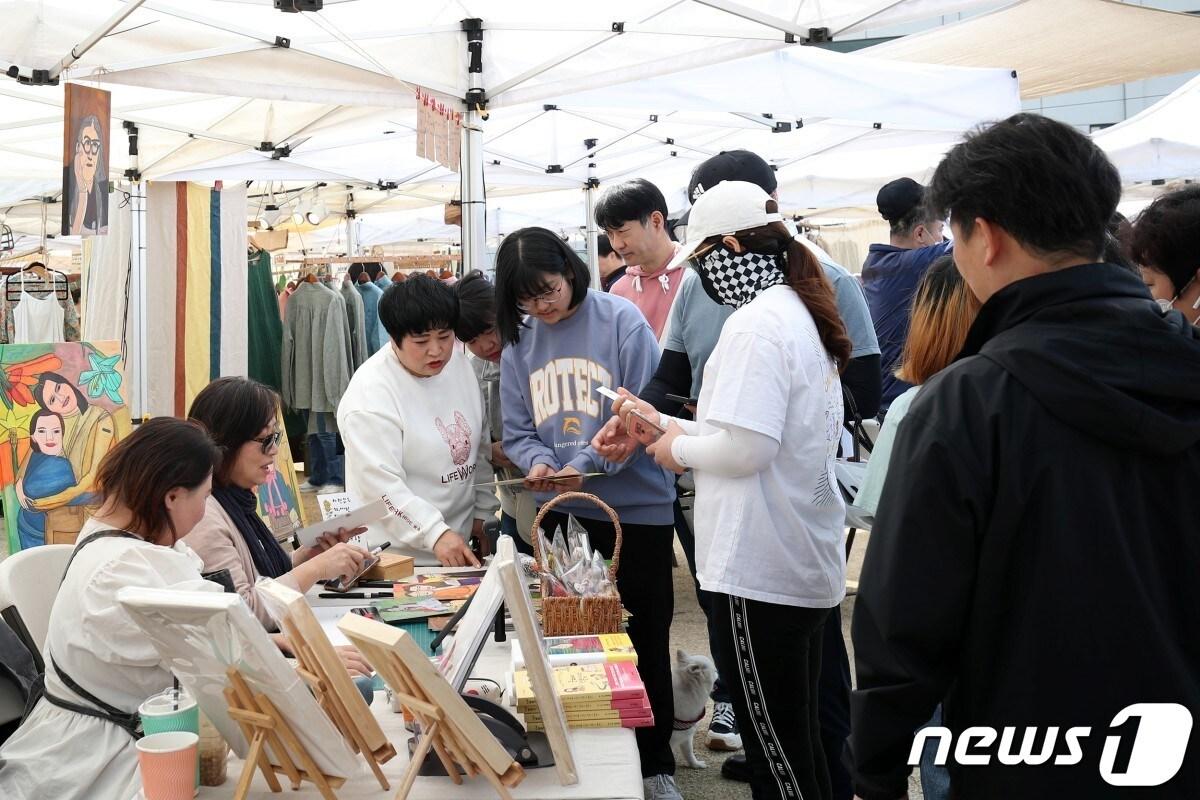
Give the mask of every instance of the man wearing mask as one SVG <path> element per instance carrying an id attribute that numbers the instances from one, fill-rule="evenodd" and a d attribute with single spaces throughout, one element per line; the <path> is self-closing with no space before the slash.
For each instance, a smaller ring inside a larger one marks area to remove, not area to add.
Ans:
<path id="1" fill-rule="evenodd" d="M 935 260 L 951 250 L 953 244 L 943 240 L 943 222 L 925 205 L 925 187 L 910 178 L 900 178 L 883 186 L 877 196 L 877 206 L 880 214 L 890 225 L 890 240 L 888 244 L 871 244 L 861 275 L 863 288 L 870 310 L 882 355 L 882 394 L 880 406 L 884 413 L 894 399 L 911 387 L 894 374 L 908 334 L 909 314 L 917 286 L 928 268 Z"/>

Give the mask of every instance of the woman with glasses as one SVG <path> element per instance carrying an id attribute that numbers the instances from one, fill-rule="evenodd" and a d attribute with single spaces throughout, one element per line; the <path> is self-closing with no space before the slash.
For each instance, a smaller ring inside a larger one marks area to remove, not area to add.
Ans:
<path id="1" fill-rule="evenodd" d="M 527 477 L 525 484 L 540 503 L 561 492 L 584 490 L 598 496 L 619 514 L 624 535 L 617 585 L 623 603 L 633 616 L 627 629 L 639 656 L 639 668 L 657 724 L 637 731 L 646 798 L 669 800 L 680 797 L 672 779 L 674 760 L 669 748 L 673 711 L 668 637 L 673 608 L 671 581 L 674 485 L 671 475 L 644 456 L 621 465 L 605 461 L 589 443 L 608 418 L 607 404 L 597 387 L 642 386 L 652 377 L 660 355 L 656 337 L 639 309 L 625 298 L 589 289 L 589 271 L 578 255 L 550 230 L 531 226 L 508 235 L 498 250 L 496 264 L 496 326 L 504 343 L 500 381 L 504 452 Z M 589 532 L 592 545 L 607 558 L 611 556 L 616 532 L 604 512 L 589 502 L 567 501 L 548 515 L 545 528 L 551 533 L 571 513 Z"/>
<path id="2" fill-rule="evenodd" d="M 228 569 L 235 588 L 258 619 L 271 631 L 277 626 L 253 587 L 260 575 L 276 579 L 304 593 L 319 580 L 356 575 L 366 555 L 366 551 L 345 541 L 362 530 L 331 529 L 315 545 L 286 553 L 257 513 L 256 488 L 271 479 L 281 434 L 277 426 L 278 397 L 269 387 L 241 377 L 224 377 L 210 383 L 193 401 L 188 417 L 204 425 L 224 454 L 221 466 L 214 472 L 212 494 L 207 503 L 204 517 L 184 540 L 203 559 L 205 573 Z"/>

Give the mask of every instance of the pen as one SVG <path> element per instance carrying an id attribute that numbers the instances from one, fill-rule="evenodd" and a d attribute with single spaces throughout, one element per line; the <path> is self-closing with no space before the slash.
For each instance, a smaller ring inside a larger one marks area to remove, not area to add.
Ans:
<path id="1" fill-rule="evenodd" d="M 394 598 L 394 592 L 349 592 L 343 593 L 323 592 L 318 594 L 318 597 L 324 599 L 379 599 Z"/>

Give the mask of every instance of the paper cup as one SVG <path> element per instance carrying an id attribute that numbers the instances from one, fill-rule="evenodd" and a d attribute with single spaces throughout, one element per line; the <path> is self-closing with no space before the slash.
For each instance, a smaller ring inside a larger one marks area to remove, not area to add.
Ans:
<path id="1" fill-rule="evenodd" d="M 143 790 L 144 800 L 192 800 L 196 793 L 195 778 L 197 767 L 199 737 L 194 733 L 178 731 L 146 735 L 136 743 Z"/>
<path id="2" fill-rule="evenodd" d="M 146 700 L 139 708 L 143 732 L 147 736 L 155 734 L 171 732 L 189 732 L 199 735 L 200 729 L 198 704 L 185 690 L 169 689 Z M 199 788 L 199 767 L 197 763 L 195 786 Z"/>

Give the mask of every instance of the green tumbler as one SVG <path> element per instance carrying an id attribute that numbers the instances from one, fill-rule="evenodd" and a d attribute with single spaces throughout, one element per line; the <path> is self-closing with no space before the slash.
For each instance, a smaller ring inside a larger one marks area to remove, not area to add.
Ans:
<path id="1" fill-rule="evenodd" d="M 147 699 L 138 709 L 144 735 L 169 732 L 190 732 L 199 735 L 199 709 L 195 700 L 186 690 L 171 688 Z M 199 784 L 199 764 L 197 760 L 195 785 L 198 792 Z"/>

